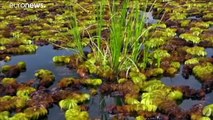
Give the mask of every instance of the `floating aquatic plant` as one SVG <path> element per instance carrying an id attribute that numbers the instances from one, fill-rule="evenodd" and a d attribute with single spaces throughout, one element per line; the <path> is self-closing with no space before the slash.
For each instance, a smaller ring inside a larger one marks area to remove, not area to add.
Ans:
<path id="1" fill-rule="evenodd" d="M 194 64 L 199 64 L 199 59 L 197 58 L 192 58 L 187 60 L 183 63 L 187 65 Z"/>
<path id="2" fill-rule="evenodd" d="M 16 114 L 9 118 L 9 120 L 28 120 L 30 119 L 26 117 L 28 116 L 24 113 L 16 113 Z"/>
<path id="3" fill-rule="evenodd" d="M 17 84 L 17 82 L 15 78 L 3 78 L 1 82 L 4 86 L 15 84 Z"/>
<path id="4" fill-rule="evenodd" d="M 22 86 L 24 87 L 19 87 L 16 94 L 18 97 L 22 97 L 26 99 L 26 100 L 30 99 L 30 94 L 36 91 L 36 89 L 32 87 L 26 86 Z"/>
<path id="5" fill-rule="evenodd" d="M 213 104 L 209 104 L 211 105 L 208 105 L 204 107 L 202 112 L 204 116 L 211 117 L 209 116 L 213 116 Z"/>
<path id="6" fill-rule="evenodd" d="M 25 109 L 23 113 L 27 116 L 28 119 L 32 119 L 37 120 L 41 117 L 46 116 L 48 113 L 48 111 L 45 107 L 41 106 L 32 106 L 34 107 L 29 107 Z"/>
<path id="7" fill-rule="evenodd" d="M 166 40 L 165 42 L 165 38 L 161 37 L 159 38 L 152 38 L 146 41 L 145 42 L 144 44 L 149 48 L 156 48 L 160 46 L 165 44 Z"/>
<path id="8" fill-rule="evenodd" d="M 9 115 L 10 115 L 9 111 L 2 111 L 4 112 L 0 112 L 0 120 L 8 120 L 9 119 Z"/>
<path id="9" fill-rule="evenodd" d="M 153 54 L 153 56 L 156 60 L 157 58 L 157 66 L 160 67 L 161 61 L 163 58 L 170 57 L 170 54 L 165 50 L 158 49 L 154 51 Z"/>
<path id="10" fill-rule="evenodd" d="M 45 69 L 42 69 L 38 70 L 35 74 L 35 75 L 40 81 L 40 85 L 47 87 L 52 84 L 55 79 L 55 75 L 50 71 Z"/>
<path id="11" fill-rule="evenodd" d="M 94 79 L 88 78 L 90 79 L 86 79 L 82 82 L 88 85 L 98 86 L 102 84 L 102 80 L 100 79 Z"/>
<path id="12" fill-rule="evenodd" d="M 10 96 L 6 96 L 8 95 L 1 97 L 0 98 L 0 104 L 1 108 L 0 106 L 0 111 L 5 111 L 13 109 L 17 106 L 16 105 L 14 97 Z"/>
<path id="13" fill-rule="evenodd" d="M 70 61 L 70 57 L 68 56 L 54 56 L 53 58 L 53 62 L 58 63 L 64 63 L 68 64 Z"/>
<path id="14" fill-rule="evenodd" d="M 78 103 L 77 105 L 78 101 L 74 99 L 72 99 L 66 98 L 68 99 L 61 100 L 59 103 L 60 108 L 65 109 L 70 109 L 78 107 Z"/>
<path id="15" fill-rule="evenodd" d="M 191 33 L 184 33 L 179 36 L 179 37 L 187 41 L 188 42 L 192 42 L 197 44 L 198 42 L 199 44 L 201 40 L 200 39 L 198 36 L 194 35 Z"/>
<path id="16" fill-rule="evenodd" d="M 207 77 L 208 79 L 208 77 L 213 78 L 213 64 L 207 62 L 207 63 L 199 65 L 197 65 L 193 68 L 193 72 L 195 75 L 196 76 L 201 79 L 203 79 Z"/>
<path id="17" fill-rule="evenodd" d="M 207 51 L 206 53 L 205 48 L 197 46 L 193 46 L 195 47 L 190 47 L 186 48 L 186 52 L 192 55 L 197 56 L 206 56 L 207 55 Z"/>
<path id="18" fill-rule="evenodd" d="M 75 119 L 82 120 L 89 120 L 89 115 L 87 111 L 82 111 L 78 109 L 70 109 L 65 112 L 65 116 L 66 120 L 77 120 Z"/>

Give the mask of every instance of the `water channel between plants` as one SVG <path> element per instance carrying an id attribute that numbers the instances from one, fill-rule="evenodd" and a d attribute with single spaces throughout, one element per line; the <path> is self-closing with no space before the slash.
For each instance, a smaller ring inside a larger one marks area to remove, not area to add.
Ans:
<path id="1" fill-rule="evenodd" d="M 72 77 L 79 78 L 79 75 L 77 74 L 75 69 L 69 69 L 64 65 L 57 65 L 53 63 L 52 59 L 54 56 L 61 55 L 69 55 L 76 54 L 71 50 L 54 50 L 51 45 L 47 45 L 49 46 L 45 46 L 39 47 L 39 48 L 35 54 L 12 56 L 13 59 L 7 63 L 4 63 L 2 60 L 2 65 L 5 64 L 13 65 L 18 63 L 19 61 L 23 61 L 27 63 L 27 68 L 26 72 L 21 73 L 19 77 L 17 78 L 18 82 L 27 82 L 28 80 L 35 79 L 34 75 L 37 70 L 42 68 L 43 69 L 47 69 L 53 71 L 56 77 L 56 80 L 53 85 L 49 88 L 50 90 L 55 88 L 59 80 L 64 77 Z M 111 115 L 108 113 L 103 111 L 106 110 L 108 106 L 109 107 L 113 105 L 122 104 L 123 101 L 122 98 L 116 97 L 104 96 L 99 93 L 91 98 L 90 102 L 88 103 L 89 105 L 89 111 L 91 119 L 99 118 L 102 119 L 109 119 Z M 189 79 L 185 79 L 181 74 L 182 70 L 182 66 L 180 72 L 173 77 L 164 77 L 160 79 L 167 85 L 172 86 L 187 85 L 194 89 L 198 89 L 202 88 L 200 83 L 194 76 L 190 76 Z M 205 96 L 205 100 L 197 100 L 187 99 L 182 101 L 179 106 L 185 110 L 189 110 L 193 105 L 199 104 L 199 103 L 208 105 L 209 104 L 213 103 L 213 92 L 210 93 Z M 64 113 L 64 112 L 59 106 L 54 104 L 49 110 L 49 113 L 46 119 L 49 120 L 65 120 Z M 208 52 L 208 56 L 212 56 L 213 54 L 212 49 L 207 49 L 206 51 Z M 85 88 L 82 88 L 82 91 L 87 92 L 89 91 Z M 120 100 L 120 102 L 116 102 L 116 100 Z M 130 120 L 134 118 L 129 117 Z M 86 50 L 89 51 L 88 47 Z"/>

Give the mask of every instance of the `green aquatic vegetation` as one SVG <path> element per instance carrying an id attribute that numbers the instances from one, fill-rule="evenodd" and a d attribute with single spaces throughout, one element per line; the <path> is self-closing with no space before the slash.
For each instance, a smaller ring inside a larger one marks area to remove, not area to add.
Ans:
<path id="1" fill-rule="evenodd" d="M 181 23 L 181 27 L 187 27 L 191 21 L 192 20 L 185 19 L 187 20 L 182 20 Z"/>
<path id="2" fill-rule="evenodd" d="M 1 38 L 0 43 L 0 45 L 4 46 L 7 45 L 11 44 L 13 41 L 12 39 L 6 38 Z"/>
<path id="3" fill-rule="evenodd" d="M 149 69 L 146 73 L 147 77 L 155 76 L 162 75 L 164 72 L 165 71 L 161 68 L 151 68 L 153 69 Z"/>
<path id="4" fill-rule="evenodd" d="M 61 100 L 59 103 L 60 108 L 63 109 L 70 109 L 78 107 L 78 101 L 74 99 L 66 98 L 68 99 Z"/>
<path id="5" fill-rule="evenodd" d="M 70 109 L 65 112 L 65 116 L 66 120 L 77 120 L 75 119 L 80 120 L 89 120 L 89 115 L 87 111 L 82 111 L 79 109 Z"/>
<path id="6" fill-rule="evenodd" d="M 203 28 L 209 28 L 210 27 L 208 23 L 206 22 L 200 21 L 196 21 L 198 22 L 192 22 L 191 24 L 196 27 Z"/>
<path id="7" fill-rule="evenodd" d="M 48 114 L 48 110 L 43 106 L 32 106 L 34 107 L 29 107 L 25 109 L 23 113 L 27 116 L 28 119 L 38 120 L 39 118 L 47 115 Z"/>
<path id="8" fill-rule="evenodd" d="M 197 65 L 193 68 L 193 72 L 195 75 L 196 76 L 201 79 L 207 77 L 213 77 L 212 74 L 213 76 L 213 64 L 206 62 L 208 63 Z"/>
<path id="9" fill-rule="evenodd" d="M 173 20 L 181 20 L 186 19 L 187 13 L 173 12 L 175 13 L 171 13 L 170 19 Z"/>
<path id="10" fill-rule="evenodd" d="M 88 85 L 98 86 L 102 84 L 102 80 L 100 79 L 92 79 L 91 78 L 83 80 L 84 83 Z"/>
<path id="11" fill-rule="evenodd" d="M 82 103 L 89 100 L 90 98 L 90 94 L 85 93 L 79 94 L 75 94 L 75 93 L 70 97 L 73 99 L 77 100 L 78 103 Z"/>
<path id="12" fill-rule="evenodd" d="M 173 90 L 175 91 L 171 91 L 168 95 L 168 98 L 174 100 L 181 100 L 183 97 L 183 93 L 182 92 L 178 90 Z"/>
<path id="13" fill-rule="evenodd" d="M 158 49 L 153 52 L 153 56 L 157 61 L 157 66 L 160 67 L 160 64 L 162 63 L 160 63 L 162 59 L 167 58 L 165 57 L 170 57 L 170 54 L 165 50 Z"/>
<path id="14" fill-rule="evenodd" d="M 52 59 L 54 63 L 63 63 L 68 64 L 69 63 L 71 58 L 68 56 L 54 56 Z"/>
<path id="15" fill-rule="evenodd" d="M 15 78 L 3 78 L 1 82 L 3 84 L 1 85 L 7 86 L 12 84 L 16 84 L 17 82 Z"/>
<path id="16" fill-rule="evenodd" d="M 116 81 L 120 84 L 127 82 L 128 79 L 124 78 L 121 78 Z"/>
<path id="17" fill-rule="evenodd" d="M 113 4 L 112 8 L 111 13 L 113 16 L 111 20 L 110 37 L 110 41 L 109 45 L 111 53 L 111 58 L 112 64 L 111 66 L 116 70 L 114 71 L 118 71 L 119 64 L 120 62 L 119 60 L 122 54 L 122 46 L 124 42 L 124 33 L 123 35 L 125 21 L 125 17 L 127 13 L 127 2 L 128 4 L 127 0 L 125 0 L 123 6 L 122 5 L 121 15 L 116 15 L 118 14 L 118 10 L 116 8 L 114 4 L 115 4 L 113 0 Z"/>
<path id="18" fill-rule="evenodd" d="M 166 43 L 165 38 L 162 37 L 158 38 L 154 38 L 156 37 L 150 39 L 146 41 L 144 42 L 146 43 L 144 43 L 147 48 L 156 48 L 165 44 Z"/>
<path id="19" fill-rule="evenodd" d="M 16 113 L 16 114 L 9 118 L 9 120 L 30 120 L 26 117 L 28 116 L 24 113 Z"/>
<path id="20" fill-rule="evenodd" d="M 36 51 L 38 47 L 38 46 L 32 44 L 30 45 L 20 45 L 18 48 L 26 53 L 31 53 L 36 52 Z"/>
<path id="21" fill-rule="evenodd" d="M 23 35 L 24 34 L 20 32 L 22 31 L 14 31 L 10 33 L 12 34 L 12 36 L 17 39 L 21 38 L 19 37 Z"/>
<path id="22" fill-rule="evenodd" d="M 26 70 L 26 63 L 23 61 L 21 61 L 17 63 L 17 66 L 22 70 Z"/>
<path id="23" fill-rule="evenodd" d="M 9 111 L 2 111 L 4 112 L 0 112 L 0 120 L 8 120 L 9 119 L 9 115 L 10 115 Z"/>
<path id="24" fill-rule="evenodd" d="M 165 23 L 155 23 L 151 25 L 153 29 L 158 28 L 166 28 L 167 27 Z"/>
<path id="25" fill-rule="evenodd" d="M 213 104 L 208 104 L 210 105 L 205 106 L 203 109 L 202 113 L 203 115 L 208 117 L 213 116 Z"/>
<path id="26" fill-rule="evenodd" d="M 33 15 L 29 15 L 24 18 L 24 20 L 28 20 L 32 22 L 35 21 L 37 21 L 39 19 L 37 15 L 35 14 Z"/>
<path id="27" fill-rule="evenodd" d="M 193 46 L 195 47 L 190 47 L 186 48 L 186 52 L 189 54 L 196 56 L 206 56 L 207 55 L 207 51 L 206 53 L 205 48 L 197 46 Z"/>
<path id="28" fill-rule="evenodd" d="M 1 108 L 0 106 L 0 111 L 5 111 L 14 109 L 16 106 L 15 100 L 14 97 L 6 95 L 2 97 L 0 97 L 0 104 Z"/>
<path id="29" fill-rule="evenodd" d="M 178 69 L 180 69 L 181 64 L 179 63 L 181 62 L 172 62 L 170 65 L 175 68 Z"/>
<path id="30" fill-rule="evenodd" d="M 100 51 L 101 49 L 102 40 L 101 42 L 102 39 L 102 30 L 105 23 L 103 22 L 105 22 L 103 18 L 104 17 L 104 13 L 103 15 L 104 11 L 105 7 L 104 9 L 105 5 L 104 7 L 104 0 L 99 1 L 101 2 L 97 2 L 97 6 L 96 4 L 98 12 L 96 13 L 97 15 L 97 33 L 96 31 L 97 35 L 97 46 Z"/>
<path id="31" fill-rule="evenodd" d="M 199 37 L 195 35 L 194 35 L 191 33 L 184 33 L 179 36 L 179 37 L 187 41 L 188 42 L 192 42 L 197 44 L 198 43 L 201 41 Z"/>
<path id="32" fill-rule="evenodd" d="M 135 84 L 142 84 L 147 78 L 145 75 L 145 74 L 139 72 L 135 72 L 131 71 L 129 74 L 129 75 L 131 79 L 134 83 Z"/>
<path id="33" fill-rule="evenodd" d="M 81 31 L 82 31 L 79 25 L 79 23 L 77 17 L 77 12 L 75 7 L 74 6 L 72 10 L 73 12 L 74 13 L 70 14 L 71 18 L 70 24 L 71 24 L 72 29 L 71 33 L 73 37 L 75 43 L 77 47 L 78 53 L 82 58 L 85 57 L 83 50 L 83 46 L 81 42 L 82 42 L 81 35 Z"/>
<path id="34" fill-rule="evenodd" d="M 6 28 L 9 23 L 8 21 L 3 20 L 2 22 L 1 20 L 0 29 L 2 29 Z"/>
<path id="35" fill-rule="evenodd" d="M 39 70 L 35 73 L 35 77 L 40 78 L 38 79 L 42 79 L 49 76 L 51 79 L 55 79 L 55 78 L 54 74 L 50 71 L 45 69 L 41 69 Z"/>
<path id="36" fill-rule="evenodd" d="M 208 19 L 213 19 L 213 13 L 209 12 L 211 13 L 208 13 L 202 16 L 204 17 L 201 18 Z"/>
<path id="37" fill-rule="evenodd" d="M 4 73 L 10 70 L 12 67 L 11 65 L 3 65 L 1 68 L 1 72 Z"/>
<path id="38" fill-rule="evenodd" d="M 71 85 L 71 83 L 72 85 L 75 79 L 71 77 L 66 77 L 64 78 L 63 78 L 59 81 L 58 86 L 62 87 L 60 88 L 65 88 Z"/>
<path id="39" fill-rule="evenodd" d="M 78 108 L 79 107 L 78 104 L 81 103 L 82 103 L 90 99 L 90 95 L 86 93 L 81 94 L 73 93 L 73 94 L 67 97 L 67 98 L 60 101 L 59 100 L 59 105 L 61 109 L 67 109 Z"/>
<path id="40" fill-rule="evenodd" d="M 203 29 L 202 29 L 198 27 L 191 27 L 190 29 L 190 33 L 191 31 L 193 35 L 198 36 L 203 32 Z"/>
<path id="41" fill-rule="evenodd" d="M 170 67 L 166 69 L 166 73 L 172 76 L 173 75 L 176 73 L 177 73 L 178 70 L 177 69 L 173 67 Z"/>
<path id="42" fill-rule="evenodd" d="M 144 116 L 138 116 L 137 115 L 136 120 L 146 120 Z"/>
<path id="43" fill-rule="evenodd" d="M 151 80 L 146 82 L 145 82 L 143 86 L 142 87 L 143 90 L 149 92 L 153 91 L 154 90 L 162 89 L 166 87 L 165 84 L 164 84 L 159 80 Z"/>
<path id="44" fill-rule="evenodd" d="M 23 86 L 23 87 L 18 88 L 16 95 L 19 97 L 25 98 L 26 100 L 30 99 L 30 94 L 36 91 L 36 89 L 32 87 L 27 86 Z"/>
<path id="45" fill-rule="evenodd" d="M 0 51 L 2 51 L 6 50 L 6 47 L 4 46 L 0 46 Z"/>
<path id="46" fill-rule="evenodd" d="M 199 59 L 197 58 L 192 58 L 187 60 L 183 63 L 187 65 L 194 64 L 199 64 Z"/>
<path id="47" fill-rule="evenodd" d="M 131 105 L 135 105 L 140 104 L 140 101 L 135 98 L 129 97 L 125 97 L 125 103 Z"/>
<path id="48" fill-rule="evenodd" d="M 16 108 L 21 109 L 19 108 L 24 108 L 26 106 L 27 102 L 27 101 L 26 97 L 15 97 L 14 100 L 15 100 L 15 104 Z"/>

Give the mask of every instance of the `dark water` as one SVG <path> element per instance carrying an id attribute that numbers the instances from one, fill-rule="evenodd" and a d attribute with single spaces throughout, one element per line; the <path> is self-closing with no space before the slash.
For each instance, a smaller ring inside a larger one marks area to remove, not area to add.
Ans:
<path id="1" fill-rule="evenodd" d="M 72 51 L 62 50 L 54 50 L 53 51 L 52 46 L 48 45 L 48 46 L 39 47 L 36 53 L 36 54 L 27 55 L 23 55 L 13 56 L 11 61 L 10 61 L 6 64 L 14 65 L 12 64 L 16 64 L 20 61 L 22 61 L 26 62 L 27 68 L 26 72 L 21 73 L 19 77 L 16 79 L 20 82 L 25 82 L 28 80 L 36 78 L 34 76 L 34 75 L 37 70 L 42 69 L 46 69 L 51 71 L 55 74 L 56 78 L 56 81 L 60 80 L 62 77 L 71 76 L 75 76 L 75 72 L 70 70 L 64 66 L 57 66 L 53 63 L 52 58 L 57 55 L 70 55 L 74 53 Z"/>
<path id="2" fill-rule="evenodd" d="M 181 64 L 180 72 L 173 77 L 163 77 L 161 80 L 163 83 L 169 86 L 174 86 L 187 85 L 194 89 L 199 90 L 197 89 L 201 89 L 201 85 L 202 86 L 199 80 L 198 80 L 193 76 L 192 75 L 187 79 L 183 78 L 182 74 L 181 76 L 183 66 Z M 205 100 L 197 100 L 187 99 L 183 100 L 181 104 L 179 105 L 182 109 L 187 110 L 189 110 L 193 105 L 200 104 L 206 105 L 211 104 L 213 104 L 213 92 L 212 92 L 208 94 L 207 94 L 205 98 Z M 213 55 L 213 49 L 211 48 L 206 48 L 207 56 L 208 57 L 212 57 Z"/>

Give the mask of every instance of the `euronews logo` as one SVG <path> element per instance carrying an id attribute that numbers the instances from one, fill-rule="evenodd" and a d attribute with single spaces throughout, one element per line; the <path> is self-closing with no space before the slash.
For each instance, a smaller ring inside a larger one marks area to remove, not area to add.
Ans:
<path id="1" fill-rule="evenodd" d="M 45 8 L 46 6 L 42 3 L 10 3 L 10 5 L 8 5 L 12 8 L 34 8 L 32 9 L 37 8 Z"/>

